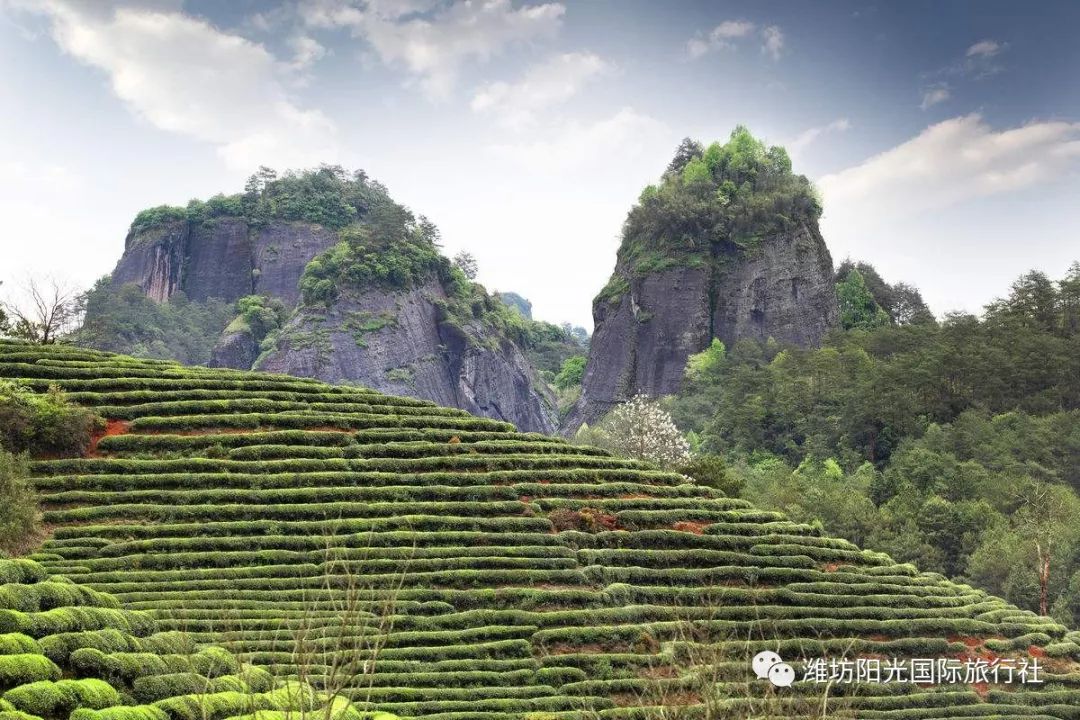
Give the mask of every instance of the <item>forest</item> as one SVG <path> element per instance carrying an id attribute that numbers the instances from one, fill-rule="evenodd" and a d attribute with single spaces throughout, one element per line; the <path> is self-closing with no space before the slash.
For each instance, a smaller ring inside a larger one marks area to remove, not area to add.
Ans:
<path id="1" fill-rule="evenodd" d="M 743 339 L 728 349 L 719 340 L 689 361 L 682 390 L 664 403 L 695 454 L 721 456 L 738 495 L 801 520 L 821 522 L 826 531 L 986 589 L 1024 607 L 1074 623 L 1080 622 L 1080 385 L 1080 263 L 1055 282 L 1039 271 L 1019 276 L 1006 295 L 988 306 L 981 317 L 956 312 L 936 321 L 906 285 L 896 290 L 882 282 L 872 267 L 841 266 L 837 286 L 843 324 L 820 349 L 801 349 Z"/>

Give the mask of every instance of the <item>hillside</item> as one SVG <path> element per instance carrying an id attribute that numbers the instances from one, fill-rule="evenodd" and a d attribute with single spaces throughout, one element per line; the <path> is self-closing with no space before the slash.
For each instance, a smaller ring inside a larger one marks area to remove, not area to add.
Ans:
<path id="1" fill-rule="evenodd" d="M 743 338 L 814 347 L 838 321 L 831 257 L 817 226 L 822 207 L 806 177 L 793 174 L 789 157 L 781 146 L 767 147 L 740 126 L 726 143 L 706 147 L 685 139 L 659 183 L 646 187 L 625 220 L 614 272 L 592 304 L 595 329 L 578 405 L 562 425 L 567 433 L 604 416 L 616 405 L 641 392 L 653 397 L 672 394 L 679 389 L 688 357 L 707 348 L 715 338 L 729 345 Z"/>
<path id="2" fill-rule="evenodd" d="M 555 398 L 527 357 L 541 325 L 518 315 L 467 277 L 440 252 L 437 227 L 393 201 L 384 187 L 360 172 L 349 174 L 335 166 L 279 176 L 266 168 L 251 178 L 243 193 L 192 201 L 186 208 L 163 206 L 142 211 L 134 220 L 115 270 L 89 293 L 85 324 L 77 342 L 95 348 L 237 369 L 264 369 L 336 382 L 355 382 L 390 393 L 421 398 L 513 423 L 526 430 L 552 431 L 556 424 Z"/>
<path id="3" fill-rule="evenodd" d="M 350 693 L 359 704 L 409 717 L 492 720 L 545 712 L 564 717 L 637 718 L 645 707 L 696 717 L 814 717 L 883 718 L 985 717 L 1076 718 L 1080 704 L 1080 634 L 984 593 L 856 546 L 670 473 L 426 402 L 286 376 L 186 367 L 66 347 L 0 343 L 0 374 L 43 390 L 53 383 L 111 420 L 88 458 L 36 461 L 33 467 L 51 537 L 36 557 L 44 567 L 114 596 L 127 609 L 150 614 L 163 630 L 185 630 L 192 639 L 242 649 L 250 661 L 287 674 L 302 664 L 308 678 L 331 682 L 341 654 L 369 659 L 363 685 Z M 1042 684 L 820 685 L 805 680 L 777 690 L 751 673 L 750 657 L 764 649 L 778 652 L 800 673 L 812 658 L 1039 659 Z"/>
<path id="4" fill-rule="evenodd" d="M 363 716 L 341 699 L 329 703 L 305 684 L 277 680 L 268 671 L 242 662 L 238 656 L 223 648 L 197 645 L 185 632 L 161 631 L 149 613 L 121 608 L 115 598 L 50 574 L 39 564 L 26 559 L 0 561 L 0 718 L 6 720 L 164 720 L 237 717 L 259 711 L 310 711 L 329 720 L 360 720 Z"/>

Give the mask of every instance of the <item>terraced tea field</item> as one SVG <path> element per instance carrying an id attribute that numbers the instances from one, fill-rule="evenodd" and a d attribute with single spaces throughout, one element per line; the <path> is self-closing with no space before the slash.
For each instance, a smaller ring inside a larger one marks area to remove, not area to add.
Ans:
<path id="1" fill-rule="evenodd" d="M 197 646 L 184 633 L 160 631 L 150 614 L 120 608 L 116 599 L 81 586 L 65 578 L 50 576 L 40 564 L 27 560 L 0 560 L 0 717 L 4 720 L 66 719 L 79 720 L 191 720 L 216 717 L 254 718 L 252 713 L 263 711 L 307 713 L 331 720 L 361 720 L 361 713 L 348 709 L 348 700 L 327 701 L 307 685 L 277 679 L 268 671 L 241 663 L 237 656 L 220 647 Z"/>
<path id="2" fill-rule="evenodd" d="M 250 663 L 332 685 L 342 676 L 342 657 L 363 663 L 350 696 L 361 706 L 416 718 L 496 720 L 533 714 L 614 718 L 663 717 L 1080 718 L 1080 634 L 976 590 L 901 564 L 667 472 L 424 402 L 289 377 L 185 367 L 63 347 L 35 348 L 0 343 L 0 375 L 45 390 L 53 383 L 109 419 L 109 429 L 86 459 L 37 461 L 33 467 L 51 537 L 35 558 L 51 573 L 69 577 L 193 642 L 221 645 Z M 810 658 L 1039 658 L 1042 684 L 821 684 L 802 680 L 784 689 L 753 677 L 749 658 L 763 649 L 776 651 L 801 673 Z"/>

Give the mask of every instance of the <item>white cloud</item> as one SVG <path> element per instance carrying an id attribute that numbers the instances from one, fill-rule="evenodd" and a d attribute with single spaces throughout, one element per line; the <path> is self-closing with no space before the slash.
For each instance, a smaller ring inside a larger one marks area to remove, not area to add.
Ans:
<path id="1" fill-rule="evenodd" d="M 952 96 L 949 87 L 946 83 L 940 83 L 924 90 L 920 108 L 924 110 L 947 100 Z"/>
<path id="2" fill-rule="evenodd" d="M 752 33 L 755 28 L 754 23 L 742 20 L 737 21 L 727 21 L 723 22 L 717 26 L 711 31 L 710 36 L 715 39 L 725 39 L 745 37 Z"/>
<path id="3" fill-rule="evenodd" d="M 969 47 L 966 52 L 966 57 L 988 57 L 996 55 L 1001 52 L 1003 46 L 996 41 L 987 39 L 976 43 Z"/>
<path id="4" fill-rule="evenodd" d="M 666 126 L 662 122 L 626 107 L 610 117 L 593 123 L 566 122 L 557 127 L 549 138 L 514 144 L 497 144 L 489 146 L 488 150 L 492 155 L 525 167 L 531 172 L 559 173 L 586 168 L 598 163 L 608 163 L 613 157 L 623 161 L 633 158 L 660 142 L 667 144 L 669 140 Z"/>
<path id="5" fill-rule="evenodd" d="M 813 127 L 803 131 L 793 139 L 786 143 L 786 147 L 793 153 L 799 152 L 814 142 L 823 134 L 835 132 L 844 132 L 851 128 L 851 122 L 846 118 L 839 118 L 823 126 Z"/>
<path id="6" fill-rule="evenodd" d="M 686 48 L 689 56 L 696 59 L 703 56 L 709 52 L 711 48 L 709 42 L 699 37 L 688 39 Z"/>
<path id="7" fill-rule="evenodd" d="M 552 106 L 564 103 L 579 93 L 584 85 L 613 70 L 613 66 L 595 54 L 589 53 L 568 53 L 554 56 L 544 62 L 529 68 L 519 80 L 513 83 L 499 82 L 487 84 L 476 91 L 471 103 L 472 111 L 479 113 L 491 113 L 497 115 L 502 123 L 511 127 L 524 127 L 533 123 L 538 112 Z"/>
<path id="8" fill-rule="evenodd" d="M 283 66 L 261 45 L 218 29 L 203 20 L 173 11 L 173 4 L 85 3 L 69 0 L 51 0 L 26 6 L 50 17 L 52 37 L 67 54 L 106 73 L 114 93 L 137 115 L 156 127 L 216 145 L 220 155 L 235 169 L 248 170 L 260 163 L 313 164 L 332 157 L 334 126 L 320 111 L 300 108 L 289 98 L 279 77 Z M 308 56 L 315 50 L 308 44 Z"/>
<path id="9" fill-rule="evenodd" d="M 287 42 L 293 53 L 293 57 L 289 64 L 290 68 L 297 71 L 306 70 L 319 60 L 327 55 L 327 49 L 320 43 L 309 35 L 300 34 L 292 36 Z"/>
<path id="10" fill-rule="evenodd" d="M 945 120 L 929 127 L 916 137 L 851 168 L 821 178 L 817 183 L 824 193 L 826 212 L 848 216 L 893 218 L 951 205 L 973 198 L 1011 192 L 1056 179 L 1080 164 L 1080 123 L 1051 121 L 1034 123 L 996 132 L 976 114 Z"/>
<path id="11" fill-rule="evenodd" d="M 687 42 L 687 52 L 693 58 L 698 58 L 713 50 L 726 49 L 734 49 L 736 39 L 748 37 L 757 28 L 754 23 L 743 20 L 728 20 L 721 23 L 705 34 L 699 34 Z"/>
<path id="12" fill-rule="evenodd" d="M 781 29 L 777 26 L 773 25 L 762 29 L 762 52 L 768 55 L 775 61 L 779 60 L 783 52 L 785 41 L 785 37 Z"/>
<path id="13" fill-rule="evenodd" d="M 420 84 L 428 96 L 437 99 L 446 98 L 454 87 L 462 65 L 469 60 L 485 61 L 501 52 L 506 45 L 552 36 L 560 29 L 565 6 L 560 3 L 548 3 L 515 8 L 509 0 L 468 0 L 442 7 L 429 0 L 375 0 L 362 4 L 345 0 L 322 0 L 310 6 L 301 6 L 301 15 L 308 24 L 318 27 L 350 27 L 355 35 L 365 38 L 385 64 L 403 66 Z"/>

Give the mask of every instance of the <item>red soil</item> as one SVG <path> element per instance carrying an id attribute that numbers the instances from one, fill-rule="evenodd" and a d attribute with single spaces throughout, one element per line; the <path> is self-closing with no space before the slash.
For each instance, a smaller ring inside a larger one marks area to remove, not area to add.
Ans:
<path id="1" fill-rule="evenodd" d="M 672 529 L 681 532 L 687 532 L 699 535 L 703 534 L 704 529 L 711 523 L 706 522 L 684 521 L 673 523 Z"/>
<path id="2" fill-rule="evenodd" d="M 129 430 L 130 426 L 130 422 L 121 420 L 111 419 L 107 421 L 104 429 L 96 432 L 92 436 L 87 452 L 87 457 L 94 457 L 98 456 L 97 447 L 102 438 L 117 435 L 126 434 Z"/>

